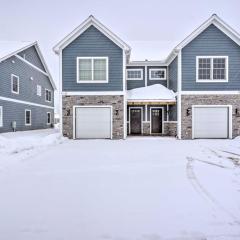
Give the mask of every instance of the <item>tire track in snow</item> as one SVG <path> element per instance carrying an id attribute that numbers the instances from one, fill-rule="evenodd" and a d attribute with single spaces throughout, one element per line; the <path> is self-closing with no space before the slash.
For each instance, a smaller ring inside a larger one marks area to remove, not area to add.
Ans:
<path id="1" fill-rule="evenodd" d="M 187 176 L 195 190 L 208 202 L 212 205 L 214 210 L 216 211 L 216 207 L 229 216 L 234 222 L 234 224 L 236 224 L 240 225 L 240 220 L 233 214 L 229 211 L 216 200 L 203 186 L 198 179 L 195 174 L 193 164 L 196 159 L 197 161 L 199 160 L 192 157 L 186 157 L 187 161 L 186 171 L 187 175 Z M 201 160 L 200 161 L 200 162 L 205 163 L 205 161 Z"/>

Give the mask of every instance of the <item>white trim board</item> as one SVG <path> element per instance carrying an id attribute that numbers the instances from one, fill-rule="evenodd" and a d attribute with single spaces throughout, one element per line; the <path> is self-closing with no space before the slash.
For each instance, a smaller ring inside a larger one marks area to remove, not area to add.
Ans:
<path id="1" fill-rule="evenodd" d="M 232 91 L 181 91 L 181 94 L 184 95 L 236 95 L 240 94 L 240 91 L 235 91 L 236 90 Z"/>
<path id="2" fill-rule="evenodd" d="M 67 46 L 79 36 L 87 29 L 91 26 L 93 26 L 96 28 L 112 41 L 126 52 L 126 54 L 130 54 L 131 49 L 129 45 L 127 44 L 111 31 L 105 26 L 97 20 L 94 16 L 90 15 L 86 20 L 81 23 L 83 24 L 81 24 L 65 37 L 58 43 L 53 47 L 53 51 L 57 54 L 59 54 L 61 50 L 65 48 Z"/>
<path id="3" fill-rule="evenodd" d="M 127 94 L 123 91 L 100 91 L 102 92 L 94 91 L 89 91 L 83 92 L 85 91 L 81 92 L 77 91 L 75 92 L 73 91 L 69 92 L 63 91 L 62 94 L 64 96 L 81 96 L 88 95 L 92 96 L 90 95 L 102 96 L 107 95 L 105 96 L 112 95 L 124 95 Z"/>
<path id="4" fill-rule="evenodd" d="M 76 139 L 76 108 L 110 108 L 111 116 L 111 124 L 110 129 L 111 133 L 111 137 L 110 139 L 114 138 L 113 137 L 113 130 L 112 132 L 113 124 L 113 109 L 112 105 L 83 105 L 85 106 L 79 105 L 73 105 L 73 139 Z"/>
<path id="5" fill-rule="evenodd" d="M 54 107 L 41 104 L 38 104 L 26 101 L 19 100 L 5 97 L 0 97 L 0 100 L 12 102 L 23 104 L 28 105 L 40 107 L 45 108 L 54 109 Z"/>
<path id="6" fill-rule="evenodd" d="M 0 114 L 1 112 L 0 117 L 0 127 L 3 127 L 3 106 L 0 106 Z"/>
<path id="7" fill-rule="evenodd" d="M 229 133 L 228 131 L 228 139 L 232 139 L 232 105 L 192 105 L 192 110 L 191 108 L 192 114 L 192 139 L 195 139 L 194 134 L 194 109 L 197 108 L 206 108 L 206 107 L 210 108 L 227 107 L 228 109 L 228 125 L 229 123 L 228 129 Z"/>

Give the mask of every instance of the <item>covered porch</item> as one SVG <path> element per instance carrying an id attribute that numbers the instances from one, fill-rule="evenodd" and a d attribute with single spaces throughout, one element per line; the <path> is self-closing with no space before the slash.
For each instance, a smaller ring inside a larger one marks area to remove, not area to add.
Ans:
<path id="1" fill-rule="evenodd" d="M 169 136 L 176 136 L 176 126 L 177 124 L 175 120 L 176 110 L 176 102 L 175 95 L 173 91 L 168 89 L 160 84 L 155 84 L 155 85 L 139 88 L 128 90 L 127 97 L 127 129 L 128 135 L 146 135 Z"/>

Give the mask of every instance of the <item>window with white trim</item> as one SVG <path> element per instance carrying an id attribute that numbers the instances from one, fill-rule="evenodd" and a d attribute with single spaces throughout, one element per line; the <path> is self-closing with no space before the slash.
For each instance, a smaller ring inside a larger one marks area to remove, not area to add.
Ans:
<path id="1" fill-rule="evenodd" d="M 49 102 L 53 101 L 52 100 L 51 90 L 45 89 L 45 101 Z"/>
<path id="2" fill-rule="evenodd" d="M 51 113 L 49 112 L 47 112 L 47 123 L 48 125 L 51 124 Z"/>
<path id="3" fill-rule="evenodd" d="M 98 82 L 100 83 L 104 83 L 108 82 L 108 57 L 77 57 L 77 82 L 80 83 L 94 83 Z"/>
<path id="4" fill-rule="evenodd" d="M 166 69 L 160 68 L 156 69 L 158 68 L 151 68 L 153 69 L 149 69 L 149 80 L 166 80 Z"/>
<path id="5" fill-rule="evenodd" d="M 0 127 L 3 127 L 3 108 L 4 107 L 0 106 Z"/>
<path id="6" fill-rule="evenodd" d="M 26 126 L 30 126 L 31 124 L 31 110 L 25 110 L 25 124 Z"/>
<path id="7" fill-rule="evenodd" d="M 228 80 L 228 57 L 226 56 L 197 56 L 196 61 L 196 66 L 197 82 L 227 82 Z"/>
<path id="8" fill-rule="evenodd" d="M 40 85 L 37 85 L 37 95 L 40 96 L 41 96 L 42 89 Z"/>
<path id="9" fill-rule="evenodd" d="M 143 80 L 143 69 L 127 69 L 127 80 Z"/>
<path id="10" fill-rule="evenodd" d="M 12 93 L 19 94 L 19 76 L 12 74 L 11 75 L 11 89 Z"/>

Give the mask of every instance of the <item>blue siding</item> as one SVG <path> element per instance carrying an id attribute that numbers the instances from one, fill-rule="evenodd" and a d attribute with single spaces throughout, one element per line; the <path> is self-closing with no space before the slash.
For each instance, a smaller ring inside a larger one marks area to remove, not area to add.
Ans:
<path id="1" fill-rule="evenodd" d="M 176 57 L 171 63 L 168 68 L 169 72 L 169 89 L 174 90 L 172 91 L 177 92 L 177 81 L 178 73 L 177 75 L 178 69 L 178 57 Z"/>
<path id="2" fill-rule="evenodd" d="M 23 58 L 25 53 L 25 59 L 42 70 L 45 71 L 46 71 L 38 54 L 36 50 L 35 46 L 33 46 L 17 54 L 19 55 Z"/>
<path id="3" fill-rule="evenodd" d="M 17 131 L 29 130 L 38 129 L 42 129 L 51 127 L 51 125 L 47 125 L 47 112 L 51 112 L 51 121 L 53 124 L 54 118 L 54 110 L 52 109 L 37 107 L 29 105 L 22 104 L 5 101 L 0 100 L 0 104 L 3 108 L 3 127 L 0 127 L 0 133 L 5 132 L 12 131 L 11 125 L 12 121 L 16 121 L 17 125 Z M 27 109 L 31 110 L 31 115 L 32 125 L 30 126 L 25 126 L 25 109 Z"/>
<path id="4" fill-rule="evenodd" d="M 167 70 L 167 67 L 157 66 L 148 66 L 147 69 L 147 85 L 149 86 L 155 84 L 161 84 L 165 86 L 166 88 L 167 86 L 167 77 L 166 80 L 150 80 L 149 69 L 153 69 L 156 68 L 154 69 L 158 68 L 162 68 Z M 166 74 L 167 76 L 167 71 Z"/>
<path id="5" fill-rule="evenodd" d="M 214 25 L 211 25 L 192 41 L 188 45 L 183 48 L 182 53 L 182 90 L 198 90 L 202 91 L 211 90 L 240 90 L 240 47 Z M 196 83 L 196 56 L 200 56 L 203 55 L 221 55 L 229 57 L 229 81 L 226 83 Z"/>
<path id="6" fill-rule="evenodd" d="M 169 108 L 169 121 L 177 121 L 177 102 L 176 105 L 170 105 Z"/>
<path id="7" fill-rule="evenodd" d="M 136 66 L 128 66 L 127 69 L 142 69 L 143 71 L 143 79 L 141 80 L 127 80 L 127 90 L 130 90 L 135 88 L 144 87 L 145 85 L 145 67 L 138 66 L 134 67 Z"/>
<path id="8" fill-rule="evenodd" d="M 42 104 L 50 106 L 54 106 L 54 95 L 53 88 L 48 77 L 42 73 L 15 57 L 12 57 L 0 63 L 0 96 L 5 97 L 12 98 L 20 100 L 27 101 L 39 104 Z M 19 76 L 19 94 L 15 94 L 11 92 L 11 74 L 15 74 L 15 75 Z M 52 91 L 52 103 L 45 102 L 45 88 L 46 88 Z M 37 85 L 42 85 L 42 96 L 37 96 Z M 33 76 L 33 80 L 29 79 Z"/>
<path id="9" fill-rule="evenodd" d="M 91 26 L 83 33 L 66 47 L 63 51 L 62 56 L 62 69 L 63 83 L 62 85 L 63 91 L 123 91 L 123 50 L 93 26 Z M 109 82 L 105 83 L 87 84 L 88 83 L 80 84 L 76 82 L 76 57 L 86 57 L 88 56 L 90 57 L 99 56 L 109 57 Z"/>

